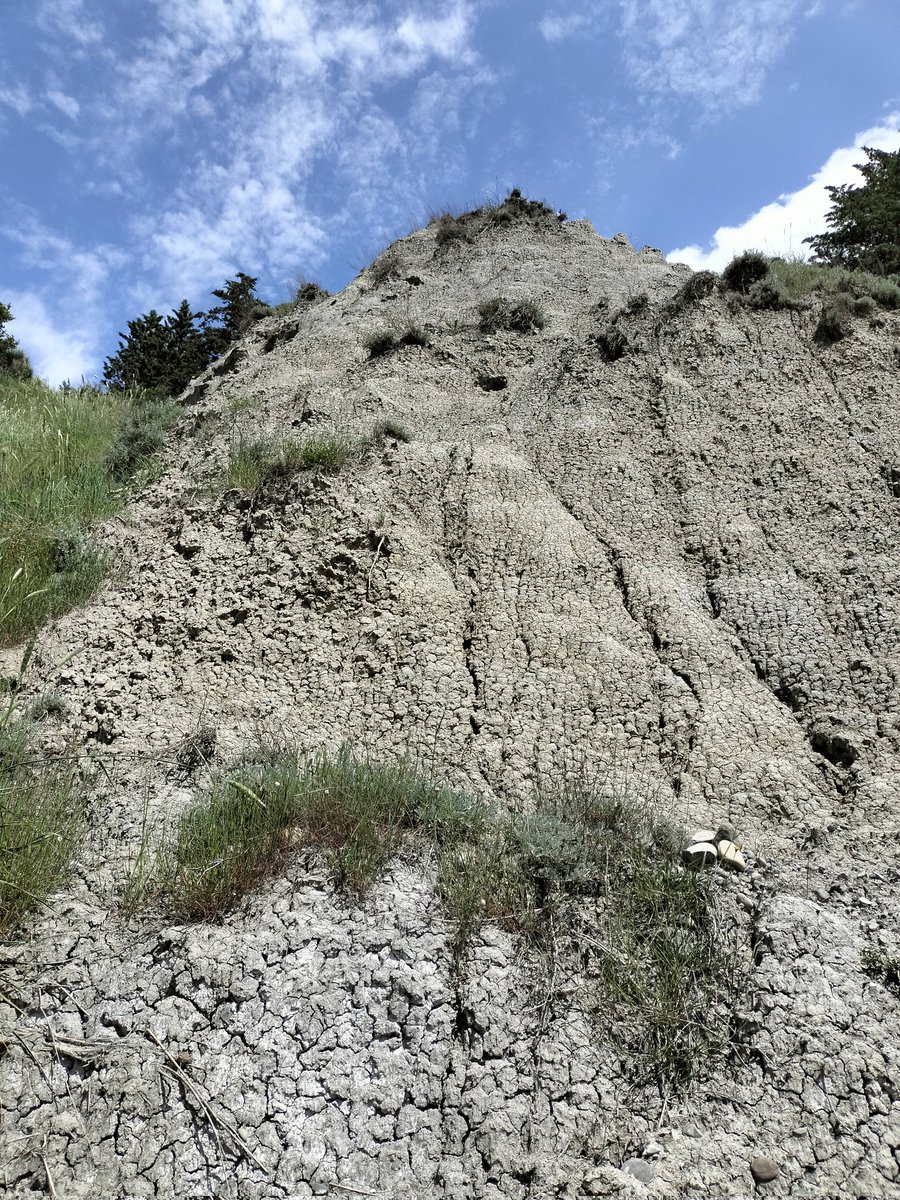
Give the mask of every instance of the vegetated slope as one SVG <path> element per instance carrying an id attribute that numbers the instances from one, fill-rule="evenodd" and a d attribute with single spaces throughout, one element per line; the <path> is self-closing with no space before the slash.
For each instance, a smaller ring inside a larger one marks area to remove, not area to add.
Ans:
<path id="1" fill-rule="evenodd" d="M 60 693 L 70 715 L 45 733 L 47 746 L 82 738 L 97 781 L 94 828 L 70 893 L 52 903 L 9 976 L 17 1050 L 0 1063 L 11 1105 L 9 1195 L 38 1195 L 52 1176 L 59 1194 L 270 1197 L 359 1191 L 383 1196 L 507 1197 L 614 1194 L 635 1177 L 618 1169 L 643 1149 L 653 1195 L 750 1195 L 754 1155 L 778 1159 L 774 1195 L 885 1197 L 897 1183 L 900 1112 L 896 966 L 900 742 L 898 314 L 855 320 L 852 335 L 828 346 L 815 342 L 819 301 L 792 311 L 754 311 L 717 292 L 691 301 L 680 292 L 691 272 L 578 223 L 524 219 L 439 243 L 432 226 L 404 239 L 339 295 L 295 315 L 263 322 L 188 392 L 168 471 L 104 537 L 120 568 L 98 600 L 41 635 L 26 686 Z M 727 889 L 732 919 L 753 949 L 754 974 L 734 1022 L 735 1052 L 686 1098 L 640 1089 L 624 1056 L 595 1035 L 572 980 L 532 983 L 509 934 L 486 928 L 461 978 L 451 966 L 444 915 L 423 869 L 404 864 L 356 908 L 334 895 L 317 860 L 302 858 L 218 925 L 170 926 L 152 908 L 127 921 L 116 915 L 116 891 L 144 833 L 189 797 L 182 739 L 214 727 L 221 762 L 263 729 L 309 749 L 346 743 L 357 755 L 418 757 L 449 782 L 514 808 L 526 806 L 537 781 L 576 770 L 635 792 L 692 825 L 731 823 L 766 865 Z M 342 438 L 358 448 L 338 472 L 275 470 L 250 491 L 222 489 L 229 458 L 255 443 Z M 541 305 L 544 329 L 480 331 L 478 305 L 497 296 Z M 365 348 L 384 329 L 395 342 L 375 355 Z"/>

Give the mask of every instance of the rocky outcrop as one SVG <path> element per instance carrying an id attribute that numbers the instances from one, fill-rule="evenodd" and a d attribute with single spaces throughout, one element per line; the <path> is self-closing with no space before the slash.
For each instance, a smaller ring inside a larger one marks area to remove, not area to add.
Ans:
<path id="1" fill-rule="evenodd" d="M 4 967 L 4 1176 L 8 1196 L 296 1197 L 321 1194 L 477 1198 L 563 1195 L 888 1196 L 900 1181 L 899 1002 L 884 965 L 897 958 L 900 740 L 899 314 L 856 320 L 852 336 L 827 347 L 814 341 L 818 310 L 753 311 L 716 292 L 687 303 L 679 291 L 690 272 L 578 223 L 516 221 L 438 246 L 431 227 L 396 244 L 392 271 L 365 272 L 344 291 L 286 319 L 265 321 L 189 391 L 163 476 L 102 532 L 117 569 L 99 598 L 41 634 L 27 686 L 62 693 L 70 715 L 46 734 L 47 747 L 77 737 L 93 790 L 93 829 L 68 892 L 55 898 Z M 754 970 L 734 1020 L 734 1052 L 685 1097 L 642 1087 L 564 989 L 537 994 L 528 958 L 510 935 L 487 928 L 464 979 L 453 972 L 444 917 L 422 864 L 399 867 L 357 908 L 332 893 L 315 861 L 302 859 L 219 925 L 175 926 L 152 907 L 126 920 L 117 895 L 145 830 L 177 812 L 191 792 L 178 747 L 201 726 L 213 731 L 220 762 L 263 727 L 308 748 L 346 744 L 360 754 L 417 756 L 448 781 L 513 807 L 527 805 L 536 779 L 575 768 L 619 781 L 692 827 L 725 822 L 755 850 L 757 874 L 729 876 L 728 891 Z M 352 440 L 358 452 L 338 475 L 302 472 L 247 497 L 220 483 L 230 451 L 242 441 L 326 430 Z M 547 319 L 542 332 L 479 331 L 477 304 L 496 295 L 540 303 Z M 416 325 L 428 340 L 371 359 L 362 342 L 375 330 Z"/>

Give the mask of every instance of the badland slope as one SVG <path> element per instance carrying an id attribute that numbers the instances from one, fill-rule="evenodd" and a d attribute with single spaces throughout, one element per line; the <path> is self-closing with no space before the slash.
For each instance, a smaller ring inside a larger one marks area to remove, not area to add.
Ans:
<path id="1" fill-rule="evenodd" d="M 900 1001 L 884 969 L 900 950 L 900 313 L 854 319 L 852 335 L 829 345 L 815 340 L 819 305 L 756 311 L 722 292 L 686 297 L 689 270 L 576 222 L 539 217 L 492 224 L 439 245 L 434 224 L 403 239 L 338 295 L 261 323 L 187 392 L 162 473 L 103 534 L 116 570 L 97 600 L 40 634 L 27 686 L 60 694 L 68 713 L 46 732 L 47 747 L 78 738 L 93 791 L 92 830 L 71 883 L 7 955 L 17 1008 L 5 1007 L 3 1195 L 281 1198 L 322 1195 L 512 1198 L 565 1195 L 888 1197 L 900 1182 Z M 178 749 L 201 728 L 216 731 L 214 769 L 263 731 L 310 749 L 342 746 L 382 760 L 411 755 L 453 785 L 511 808 L 527 806 L 537 780 L 576 770 L 631 790 L 690 827 L 732 825 L 755 870 L 723 884 L 747 945 L 749 980 L 733 1021 L 734 1050 L 681 1093 L 643 1084 L 579 1011 L 577 989 L 546 988 L 537 1004 L 526 950 L 512 933 L 486 925 L 460 980 L 427 864 L 403 861 L 360 903 L 336 894 L 321 863 L 302 857 L 218 922 L 176 925 L 153 908 L 122 916 L 117 892 L 143 837 L 188 801 L 207 768 L 186 779 Z M 300 471 L 248 495 L 221 483 L 230 457 L 254 439 L 345 437 L 356 449 L 340 472 Z M 496 296 L 541 305 L 544 328 L 481 330 L 477 305 Z M 384 329 L 402 339 L 393 351 L 372 356 L 365 339 Z M 760 1155 L 776 1161 L 777 1179 L 758 1183 L 749 1166 Z M 424 345 L 401 342 L 411 326 L 424 332 Z"/>

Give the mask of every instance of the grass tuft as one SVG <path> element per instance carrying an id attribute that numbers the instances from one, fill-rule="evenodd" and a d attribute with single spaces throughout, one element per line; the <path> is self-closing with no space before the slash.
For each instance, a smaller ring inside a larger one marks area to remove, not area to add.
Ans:
<path id="1" fill-rule="evenodd" d="M 340 470 L 350 458 L 352 447 L 347 439 L 333 434 L 313 434 L 302 440 L 288 439 L 282 441 L 266 438 L 245 441 L 241 438 L 232 449 L 225 473 L 225 483 L 227 487 L 239 489 L 249 495 L 256 495 L 268 485 L 279 479 L 288 478 L 303 471 L 318 470 L 327 473 L 334 473 Z"/>
<path id="2" fill-rule="evenodd" d="M 9 701 L 0 713 L 0 937 L 5 937 L 14 931 L 36 907 L 40 907 L 65 875 L 81 834 L 83 825 L 83 805 L 76 791 L 73 774 L 66 764 L 48 762 L 33 745 L 33 725 L 15 713 L 13 701 Z"/>
<path id="3" fill-rule="evenodd" d="M 409 432 L 404 425 L 392 418 L 383 418 L 376 421 L 373 427 L 373 439 L 377 444 L 389 438 L 406 444 L 411 440 Z"/>

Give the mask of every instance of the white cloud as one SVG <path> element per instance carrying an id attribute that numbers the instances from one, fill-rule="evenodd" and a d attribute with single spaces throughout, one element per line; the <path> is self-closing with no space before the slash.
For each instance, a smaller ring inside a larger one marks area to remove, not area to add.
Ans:
<path id="1" fill-rule="evenodd" d="M 41 297 L 34 293 L 13 293 L 5 295 L 15 318 L 9 329 L 29 358 L 35 372 L 54 387 L 67 380 L 77 384 L 83 377 L 91 379 L 96 373 L 98 351 L 94 335 L 86 328 L 73 327 L 70 315 L 63 319 L 64 329 L 51 315 Z"/>
<path id="2" fill-rule="evenodd" d="M 94 46 L 103 39 L 104 33 L 101 23 L 86 14 L 84 0 L 40 0 L 38 7 L 38 19 L 42 27 L 50 34 L 61 34 L 81 47 Z"/>
<path id="3" fill-rule="evenodd" d="M 49 347 L 51 317 L 59 326 L 108 328 L 104 314 L 114 305 L 119 314 L 176 304 L 181 295 L 205 305 L 209 290 L 240 269 L 260 276 L 264 288 L 324 262 L 330 238 L 362 227 L 361 240 L 420 213 L 434 178 L 445 178 L 455 157 L 446 151 L 448 129 L 459 139 L 472 135 L 473 98 L 493 81 L 472 46 L 478 0 L 195 0 L 190 4 L 151 0 L 142 7 L 141 34 L 104 36 L 95 18 L 109 7 L 95 0 L 34 0 L 43 51 L 54 61 L 46 91 L 36 103 L 20 88 L 5 99 L 21 107 L 54 111 L 43 132 L 67 149 L 74 165 L 90 163 L 90 177 L 82 179 L 80 195 L 118 196 L 129 234 L 118 261 L 108 247 L 77 246 L 21 213 L 4 221 L 22 266 L 42 280 L 33 293 L 44 301 L 43 315 L 30 306 L 30 325 Z M 390 116 L 383 111 L 381 89 L 402 80 L 410 85 L 401 101 L 392 93 Z M 86 88 L 82 62 L 88 53 L 97 63 L 96 88 Z M 55 109 L 78 122 L 76 126 L 58 121 Z"/>
<path id="4" fill-rule="evenodd" d="M 667 255 L 669 261 L 685 262 L 695 269 L 721 270 L 736 254 L 748 249 L 758 249 L 772 256 L 808 254 L 808 247 L 803 246 L 803 238 L 825 231 L 825 216 L 832 204 L 825 186 L 858 185 L 863 181 L 854 164 L 864 160 L 862 146 L 894 151 L 900 149 L 900 110 L 888 116 L 884 122 L 858 134 L 851 146 L 835 150 L 807 185 L 794 192 L 783 194 L 739 225 L 719 227 L 706 248 L 695 245 L 673 249 Z"/>
<path id="5" fill-rule="evenodd" d="M 73 97 L 56 90 L 50 90 L 47 94 L 47 99 L 61 112 L 72 120 L 76 119 L 80 111 L 80 106 L 77 100 Z"/>
<path id="6" fill-rule="evenodd" d="M 547 41 L 554 42 L 592 31 L 598 21 L 596 15 L 592 14 L 567 11 L 562 13 L 558 12 L 547 15 L 539 23 L 538 27 L 541 34 Z"/>
<path id="7" fill-rule="evenodd" d="M 11 108 L 20 116 L 24 116 L 35 106 L 32 98 L 25 88 L 20 85 L 13 88 L 0 88 L 0 105 L 5 105 Z"/>
<path id="8" fill-rule="evenodd" d="M 705 108 L 718 110 L 752 102 L 758 95 L 766 74 L 791 38 L 796 22 L 805 15 L 806 0 L 743 0 L 740 4 L 727 0 L 622 0 L 621 34 L 624 44 L 625 62 L 631 76 L 645 93 L 689 98 L 700 102 Z"/>

